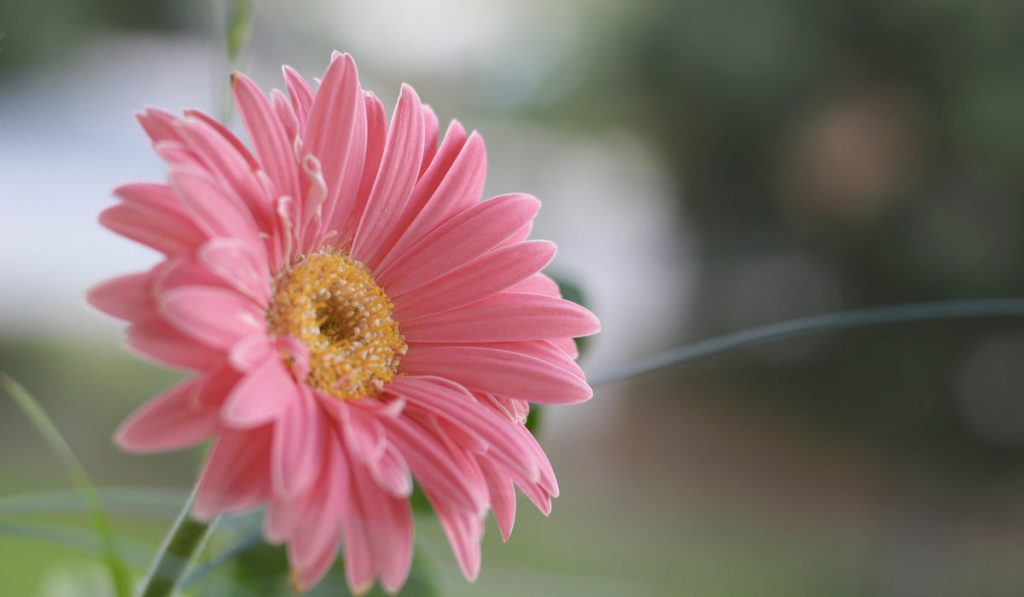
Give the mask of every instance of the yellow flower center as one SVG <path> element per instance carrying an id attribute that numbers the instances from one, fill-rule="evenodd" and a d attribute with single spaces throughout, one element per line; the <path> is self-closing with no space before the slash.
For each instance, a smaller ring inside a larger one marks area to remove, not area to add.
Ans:
<path id="1" fill-rule="evenodd" d="M 273 297 L 266 316 L 271 333 L 276 336 L 292 336 L 302 341 L 309 349 L 309 371 L 305 382 L 312 387 L 343 400 L 352 400 L 374 395 L 397 373 L 401 357 L 406 353 L 407 347 L 392 314 L 393 303 L 374 280 L 368 268 L 343 253 L 314 253 L 279 274 L 274 280 Z"/>

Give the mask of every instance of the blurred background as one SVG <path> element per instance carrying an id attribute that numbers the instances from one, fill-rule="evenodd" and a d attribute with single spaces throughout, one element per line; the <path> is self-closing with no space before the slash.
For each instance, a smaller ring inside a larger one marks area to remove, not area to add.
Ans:
<path id="1" fill-rule="evenodd" d="M 850 308 L 917 301 L 1024 295 L 1024 4 L 1011 0 L 722 0 L 278 1 L 262 0 L 257 3 L 244 69 L 265 87 L 280 86 L 279 64 L 289 63 L 311 78 L 322 73 L 335 47 L 355 55 L 364 85 L 392 106 L 402 81 L 412 84 L 444 122 L 454 117 L 483 133 L 489 147 L 489 194 L 523 190 L 544 200 L 535 235 L 561 247 L 552 272 L 578 283 L 605 324 L 583 359 L 588 373 L 600 374 L 673 345 L 780 320 Z M 601 387 L 587 405 L 548 410 L 540 436 L 559 474 L 562 493 L 549 520 L 522 504 L 517 530 L 507 545 L 489 525 L 480 580 L 471 585 L 460 580 L 437 525 L 424 519 L 416 527 L 442 577 L 444 595 L 733 596 L 1010 596 L 1024 592 L 1024 326 L 1014 319 L 892 325 L 773 343 Z M 131 114 L 146 105 L 221 113 L 227 92 L 226 3 L 195 0 L 0 0 L 0 367 L 36 393 L 101 486 L 156 486 L 183 495 L 194 479 L 201 451 L 143 458 L 122 455 L 108 439 L 121 418 L 176 375 L 142 363 L 120 351 L 121 325 L 86 308 L 84 290 L 108 276 L 146 268 L 157 256 L 100 228 L 95 219 L 121 181 L 163 179 L 163 168 Z M 0 533 L 0 595 L 86 595 L 91 559 L 84 551 Z M 50 452 L 9 401 L 0 401 L 0 494 L 68 488 L 69 484 Z M 150 547 L 163 535 L 173 503 L 163 516 L 117 516 L 119 529 Z"/>

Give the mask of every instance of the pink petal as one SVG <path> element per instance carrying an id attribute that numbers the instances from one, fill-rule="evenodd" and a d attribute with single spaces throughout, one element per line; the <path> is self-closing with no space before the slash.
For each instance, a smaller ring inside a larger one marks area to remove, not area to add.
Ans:
<path id="1" fill-rule="evenodd" d="M 339 231 L 339 239 L 342 244 L 350 243 L 363 216 L 371 192 L 378 175 L 388 133 L 386 110 L 378 98 L 369 92 L 364 92 L 364 97 L 367 128 L 365 161 L 358 193 L 348 221 L 342 222 Z"/>
<path id="2" fill-rule="evenodd" d="M 556 251 L 554 244 L 546 241 L 532 241 L 502 247 L 486 254 L 412 292 L 390 296 L 395 304 L 395 317 L 403 322 L 428 315 L 444 312 L 476 302 L 500 291 L 539 271 L 549 263 Z"/>
<path id="3" fill-rule="evenodd" d="M 352 503 L 345 520 L 345 540 L 346 569 L 350 586 L 357 594 L 368 588 L 372 583 L 375 576 L 379 575 L 383 586 L 389 592 L 396 592 L 404 582 L 410 568 L 412 555 L 412 519 L 408 501 L 385 493 L 376 485 L 365 467 L 352 463 Z"/>
<path id="4" fill-rule="evenodd" d="M 414 476 L 424 488 L 430 488 L 438 496 L 463 508 L 475 511 L 481 511 L 486 505 L 486 487 L 482 478 L 476 480 L 473 469 L 467 469 L 459 459 L 455 458 L 453 452 L 434 435 L 422 426 L 404 418 L 385 421 L 388 431 L 388 439 L 398 449 Z"/>
<path id="5" fill-rule="evenodd" d="M 157 298 L 176 288 L 186 286 L 205 286 L 229 290 L 226 284 L 219 277 L 190 257 L 183 256 L 167 259 L 154 267 L 153 274 L 152 295 Z"/>
<path id="6" fill-rule="evenodd" d="M 298 196 L 299 192 L 296 163 L 292 145 L 280 121 L 276 116 L 266 96 L 254 82 L 244 75 L 236 73 L 232 75 L 232 89 L 239 112 L 255 148 L 260 163 L 275 185 L 278 195 Z"/>
<path id="7" fill-rule="evenodd" d="M 410 86 L 403 85 L 400 97 L 397 103 L 381 161 L 379 172 L 369 197 L 353 242 L 352 257 L 363 262 L 373 269 L 389 240 L 389 235 L 404 207 L 416 181 L 422 157 L 424 128 L 422 104 Z"/>
<path id="8" fill-rule="evenodd" d="M 506 419 L 492 409 L 480 403 L 463 388 L 444 379 L 423 377 L 402 377 L 389 385 L 389 391 L 406 399 L 409 403 L 455 423 L 456 427 L 481 439 L 491 448 L 490 454 L 502 460 L 509 466 L 519 469 L 526 478 L 537 478 L 539 471 L 537 465 L 531 458 L 530 447 L 516 431 L 516 424 Z"/>
<path id="9" fill-rule="evenodd" d="M 434 112 L 427 104 L 422 105 L 423 112 L 424 130 L 424 147 L 421 166 L 419 174 L 422 176 L 432 161 L 438 149 L 439 123 L 437 116 Z"/>
<path id="10" fill-rule="evenodd" d="M 107 209 L 101 213 L 99 220 L 102 225 L 113 231 L 168 255 L 189 254 L 205 240 L 205 235 L 182 211 L 173 195 L 165 185 L 127 185 L 118 189 L 114 192 L 122 197 L 127 197 L 124 203 Z M 166 200 L 156 201 L 156 195 L 164 195 Z M 138 200 L 139 196 L 145 196 L 146 200 Z"/>
<path id="11" fill-rule="evenodd" d="M 411 494 L 413 487 L 412 479 L 407 465 L 401 455 L 391 444 L 387 444 L 384 451 L 380 457 L 367 465 L 375 481 L 384 490 L 396 497 L 407 497 Z"/>
<path id="12" fill-rule="evenodd" d="M 292 569 L 293 587 L 296 592 L 302 592 L 316 584 L 330 568 L 337 554 L 346 512 L 351 509 L 350 503 L 351 489 L 348 463 L 340 448 L 337 438 L 333 438 L 324 445 L 322 469 L 314 485 L 304 494 L 283 502 L 276 498 L 271 502 L 271 510 L 277 518 L 279 512 L 283 514 L 282 518 L 290 518 L 294 521 L 282 520 L 276 521 L 291 527 L 288 553 Z M 268 523 L 273 519 L 268 512 Z"/>
<path id="13" fill-rule="evenodd" d="M 436 513 L 448 538 L 461 570 L 467 580 L 472 581 L 477 578 L 480 566 L 480 542 L 483 536 L 483 516 L 477 513 L 460 510 L 445 502 L 426 493 Z"/>
<path id="14" fill-rule="evenodd" d="M 221 349 L 227 349 L 241 339 L 250 335 L 262 332 L 265 327 L 262 315 L 252 303 L 232 291 L 202 286 L 180 286 L 163 294 L 159 299 L 160 312 L 172 324 L 184 333 L 209 346 Z"/>
<path id="15" fill-rule="evenodd" d="M 189 119 L 193 119 L 201 121 L 215 131 L 232 146 L 239 156 L 243 158 L 248 165 L 250 170 L 254 171 L 259 168 L 259 164 L 242 141 L 224 125 L 210 116 L 198 110 L 186 110 L 185 114 Z"/>
<path id="16" fill-rule="evenodd" d="M 299 138 L 299 130 L 298 119 L 294 112 L 292 107 L 285 95 L 278 89 L 271 90 L 271 106 L 275 115 L 282 126 L 286 137 L 294 148 L 295 140 Z"/>
<path id="17" fill-rule="evenodd" d="M 530 446 L 535 461 L 538 465 L 540 469 L 540 479 L 538 482 L 538 486 L 553 497 L 559 496 L 559 489 L 554 471 L 546 454 L 536 439 L 524 425 L 520 425 L 520 432 L 524 437 L 525 442 Z"/>
<path id="18" fill-rule="evenodd" d="M 503 292 L 461 308 L 408 321 L 403 320 L 401 331 L 408 342 L 491 342 L 533 340 L 558 337 L 581 337 L 599 332 L 600 324 L 596 317 L 584 308 L 566 300 L 534 294 Z"/>
<path id="19" fill-rule="evenodd" d="M 546 362 L 570 373 L 582 381 L 586 381 L 586 375 L 577 362 L 563 350 L 548 340 L 541 340 L 537 341 L 501 342 L 487 343 L 485 347 L 510 351 L 527 355 Z"/>
<path id="20" fill-rule="evenodd" d="M 261 245 L 257 245 L 238 239 L 216 238 L 205 244 L 199 251 L 198 260 L 218 276 L 237 290 L 252 299 L 258 305 L 265 307 L 269 304 L 271 288 L 271 276 L 266 256 Z"/>
<path id="21" fill-rule="evenodd" d="M 205 173 L 191 170 L 175 170 L 170 173 L 171 186 L 177 196 L 189 209 L 193 216 L 193 221 L 210 236 L 231 237 L 256 242 L 260 239 L 258 228 L 250 212 L 239 198 Z"/>
<path id="22" fill-rule="evenodd" d="M 563 338 L 551 338 L 547 340 L 571 358 L 574 359 L 578 358 L 579 354 L 578 348 L 575 340 L 570 337 Z"/>
<path id="23" fill-rule="evenodd" d="M 498 467 L 485 457 L 477 457 L 487 483 L 491 507 L 502 536 L 503 541 L 508 541 L 513 530 L 516 513 L 516 496 L 513 482 L 502 473 Z"/>
<path id="24" fill-rule="evenodd" d="M 300 399 L 299 390 L 280 359 L 272 355 L 264 363 L 249 372 L 236 386 L 228 397 L 221 414 L 225 423 L 235 428 L 246 428 L 264 425 L 279 418 L 292 404 Z"/>
<path id="25" fill-rule="evenodd" d="M 386 443 L 384 428 L 377 416 L 365 411 L 357 405 L 343 404 L 338 405 L 338 410 L 348 453 L 361 463 L 367 463 L 372 462 L 382 457 L 385 451 Z"/>
<path id="26" fill-rule="evenodd" d="M 282 69 L 293 110 L 298 120 L 299 126 L 299 134 L 304 135 L 305 126 L 314 100 L 314 94 L 305 79 L 297 72 L 289 66 L 283 66 Z"/>
<path id="27" fill-rule="evenodd" d="M 396 295 L 418 287 L 472 260 L 489 251 L 525 222 L 533 218 L 539 208 L 539 201 L 527 195 L 506 195 L 482 203 L 455 216 L 440 226 L 410 249 L 390 267 L 378 272 L 378 279 L 389 293 Z"/>
<path id="28" fill-rule="evenodd" d="M 184 448 L 206 440 L 217 431 L 219 421 L 217 409 L 200 403 L 196 399 L 196 392 L 206 380 L 202 377 L 196 377 L 175 386 L 147 402 L 122 423 L 115 435 L 115 441 L 122 450 L 137 453 L 151 453 Z"/>
<path id="29" fill-rule="evenodd" d="M 200 405 L 215 406 L 219 417 L 220 409 L 229 394 L 240 380 L 242 376 L 230 366 L 225 364 L 210 370 L 201 379 L 201 384 L 197 387 L 195 399 Z"/>
<path id="30" fill-rule="evenodd" d="M 560 290 L 556 282 L 549 277 L 542 273 L 537 273 L 519 282 L 508 288 L 509 291 L 518 292 L 540 294 L 548 296 L 561 297 Z"/>
<path id="31" fill-rule="evenodd" d="M 228 354 L 228 360 L 234 369 L 241 373 L 245 373 L 261 365 L 267 360 L 276 356 L 273 352 L 276 348 L 273 340 L 263 334 L 253 334 L 232 345 Z"/>
<path id="32" fill-rule="evenodd" d="M 257 168 L 252 157 L 236 137 L 213 120 L 194 110 L 181 126 L 182 134 L 189 148 L 203 160 L 205 167 L 214 177 L 226 182 L 235 192 L 253 214 L 261 230 L 269 232 L 272 219 L 272 204 L 256 172 Z"/>
<path id="33" fill-rule="evenodd" d="M 126 330 L 125 341 L 127 346 L 142 355 L 164 365 L 192 370 L 204 370 L 223 359 L 220 351 L 207 346 L 183 334 L 162 319 L 148 319 L 135 323 Z"/>
<path id="34" fill-rule="evenodd" d="M 107 314 L 127 321 L 140 320 L 153 317 L 156 308 L 152 296 L 151 290 L 153 274 L 149 272 L 120 276 L 109 280 L 90 289 L 87 294 L 87 301 L 95 308 Z"/>
<path id="35" fill-rule="evenodd" d="M 439 376 L 447 378 L 472 390 L 526 400 L 533 402 L 558 404 L 579 402 L 589 399 L 593 394 L 586 382 L 572 372 L 533 356 L 508 350 L 478 346 L 445 346 L 413 345 L 403 360 L 403 368 L 409 375 Z"/>
<path id="36" fill-rule="evenodd" d="M 323 465 L 327 432 L 322 413 L 309 389 L 302 386 L 297 395 L 288 397 L 283 411 L 276 424 L 273 451 L 272 473 L 276 492 L 283 495 L 295 495 L 303 491 L 315 481 Z"/>
<path id="37" fill-rule="evenodd" d="M 310 153 L 319 159 L 326 185 L 331 192 L 325 205 L 324 221 L 330 224 L 331 229 L 340 230 L 351 215 L 349 211 L 353 205 L 361 177 L 366 145 L 366 123 L 363 97 L 355 64 L 347 54 L 333 59 L 324 76 L 311 108 L 305 134 L 303 152 Z"/>
<path id="38" fill-rule="evenodd" d="M 386 267 L 439 225 L 447 218 L 470 207 L 479 201 L 482 192 L 486 169 L 486 151 L 481 137 L 475 133 L 465 140 L 465 132 L 457 122 L 453 122 L 452 126 L 435 159 L 415 187 L 407 209 L 401 214 L 397 229 L 401 234 L 380 267 Z"/>
<path id="39" fill-rule="evenodd" d="M 227 431 L 221 434 L 210 453 L 199 482 L 193 513 L 199 520 L 208 520 L 220 514 L 245 511 L 259 505 L 269 499 L 271 493 L 269 480 L 267 475 L 272 434 L 269 427 L 235 432 Z"/>
<path id="40" fill-rule="evenodd" d="M 179 139 L 178 132 L 176 125 L 180 120 L 171 113 L 159 108 L 149 107 L 142 112 L 135 115 L 142 127 L 153 143 L 171 140 L 176 141 Z"/>

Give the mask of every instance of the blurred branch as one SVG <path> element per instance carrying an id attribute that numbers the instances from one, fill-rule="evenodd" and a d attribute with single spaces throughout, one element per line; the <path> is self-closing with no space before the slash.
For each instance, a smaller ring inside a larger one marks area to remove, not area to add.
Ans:
<path id="1" fill-rule="evenodd" d="M 590 377 L 591 386 L 598 386 L 623 381 L 665 368 L 741 348 L 805 335 L 824 333 L 852 328 L 886 324 L 948 319 L 1001 317 L 1024 317 L 1024 299 L 1006 298 L 934 302 L 861 309 L 819 315 L 766 325 L 684 345 L 643 359 L 620 369 Z"/>

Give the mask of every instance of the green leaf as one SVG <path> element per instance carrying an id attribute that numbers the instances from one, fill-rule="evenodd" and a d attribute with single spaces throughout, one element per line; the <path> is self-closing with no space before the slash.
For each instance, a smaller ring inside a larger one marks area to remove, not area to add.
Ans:
<path id="1" fill-rule="evenodd" d="M 419 484 L 414 481 L 413 490 L 409 498 L 411 507 L 414 513 L 433 513 L 433 508 Z"/>
<path id="2" fill-rule="evenodd" d="M 39 403 L 26 389 L 5 374 L 0 374 L 0 383 L 47 443 L 66 469 L 88 509 L 90 521 L 99 539 L 103 558 L 108 568 L 118 597 L 131 597 L 133 581 L 131 572 L 119 555 L 114 534 L 109 520 L 101 507 L 95 486 L 68 444 Z"/>
<path id="3" fill-rule="evenodd" d="M 530 409 L 525 424 L 528 430 L 535 436 L 539 433 L 539 431 L 543 417 L 543 406 L 536 404 L 531 404 Z"/>

